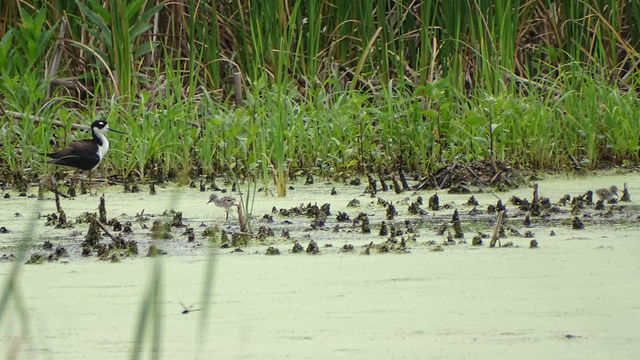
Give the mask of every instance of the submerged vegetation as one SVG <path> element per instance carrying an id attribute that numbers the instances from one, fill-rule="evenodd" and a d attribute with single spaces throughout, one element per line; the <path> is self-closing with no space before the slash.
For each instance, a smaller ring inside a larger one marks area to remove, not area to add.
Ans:
<path id="1" fill-rule="evenodd" d="M 639 1 L 513 1 L 501 0 L 411 1 L 249 0 L 204 2 L 31 0 L 2 2 L 0 6 L 0 178 L 15 185 L 26 184 L 53 170 L 40 154 L 89 135 L 72 129 L 103 114 L 113 127 L 127 132 L 126 136 L 114 136 L 110 153 L 97 171 L 105 175 L 156 182 L 166 179 L 221 175 L 275 182 L 279 195 L 285 194 L 287 177 L 299 172 L 329 175 L 397 170 L 427 172 L 451 162 L 469 162 L 491 158 L 534 169 L 595 168 L 612 165 L 633 166 L 639 163 L 640 5 Z"/>

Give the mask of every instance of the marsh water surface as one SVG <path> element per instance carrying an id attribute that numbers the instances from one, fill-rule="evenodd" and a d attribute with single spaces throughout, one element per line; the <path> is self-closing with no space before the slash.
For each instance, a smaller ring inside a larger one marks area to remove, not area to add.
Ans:
<path id="1" fill-rule="evenodd" d="M 511 196 L 532 197 L 530 186 L 507 192 L 474 194 L 482 210 L 500 198 L 508 207 L 507 223 L 521 233 L 532 231 L 533 238 L 508 232 L 500 243 L 514 246 L 489 248 L 487 238 L 481 246 L 471 246 L 471 239 L 477 232 L 492 233 L 495 214 L 470 215 L 469 195 L 438 193 L 442 210 L 428 211 L 426 201 L 435 191 L 363 194 L 363 187 L 340 184 L 295 185 L 284 199 L 257 193 L 251 226 L 255 233 L 260 226 L 272 228 L 275 235 L 252 240 L 240 252 L 202 234 L 208 226 L 237 233 L 237 214 L 226 223 L 224 210 L 206 204 L 208 194 L 185 188 L 158 188 L 158 195 L 123 193 L 119 187 L 102 188 L 109 217 L 132 222 L 132 233 L 125 236 L 140 243 L 140 255 L 123 257 L 117 263 L 79 256 L 87 225 L 80 223 L 69 229 L 55 229 L 42 218 L 35 221 L 35 233 L 30 252 L 41 252 L 44 240 L 67 248 L 70 256 L 39 265 L 25 265 L 21 271 L 19 292 L 27 314 L 28 329 L 24 332 L 15 306 L 11 306 L 0 327 L 0 347 L 4 356 L 18 352 L 27 358 L 82 359 L 91 358 L 120 359 L 130 355 L 136 322 L 153 264 L 161 263 L 162 358 L 246 358 L 251 359 L 280 358 L 387 358 L 487 359 L 492 358 L 635 359 L 640 345 L 640 235 L 638 202 L 640 179 L 634 174 L 551 178 L 539 182 L 539 194 L 555 202 L 565 194 L 578 195 L 589 190 L 627 182 L 633 201 L 608 205 L 600 212 L 587 207 L 580 215 L 585 229 L 573 230 L 569 208 L 548 218 L 531 218 L 532 224 L 525 228 L 516 207 L 508 203 Z M 0 234 L 0 252 L 5 255 L 15 252 L 33 213 L 48 214 L 56 211 L 54 201 L 12 196 L 1 200 L 0 219 L 10 233 Z M 201 312 L 185 310 L 201 308 L 204 270 L 213 246 L 215 270 L 211 308 L 204 347 L 197 344 Z M 182 228 L 172 229 L 169 240 L 154 240 L 148 229 L 153 219 L 171 218 L 170 209 L 182 212 L 184 225 L 195 228 L 196 239 L 189 243 Z M 271 210 L 297 207 L 302 203 L 331 203 L 331 214 L 320 228 L 309 226 L 313 219 L 302 216 L 283 216 Z M 389 238 L 378 234 L 382 220 L 398 226 L 407 245 L 400 251 L 380 252 L 370 245 L 383 243 Z M 98 196 L 85 196 L 62 200 L 62 206 L 70 220 L 98 208 Z M 454 208 L 459 211 L 466 242 L 445 246 L 447 233 L 437 235 L 442 224 L 450 221 Z M 372 232 L 363 234 L 359 225 L 335 220 L 340 210 L 354 219 L 360 212 L 368 214 Z M 320 253 L 314 256 L 290 251 L 296 241 L 306 247 L 311 240 L 318 242 Z M 420 195 L 425 199 L 426 215 L 409 215 L 406 207 Z M 376 197 L 395 204 L 398 215 L 388 221 Z M 167 255 L 148 259 L 144 250 L 154 241 Z M 0 262 L 0 272 L 4 280 L 11 269 L 10 262 Z M 280 256 L 264 256 L 269 245 L 280 250 Z M 148 223 L 134 221 L 143 210 Z M 529 249 L 531 239 L 538 241 L 538 248 Z M 353 245 L 354 251 L 343 252 L 345 244 Z M 354 199 L 360 200 L 357 207 L 346 206 Z M 289 229 L 289 237 L 282 236 L 282 229 Z M 271 214 L 273 222 L 262 217 Z"/>

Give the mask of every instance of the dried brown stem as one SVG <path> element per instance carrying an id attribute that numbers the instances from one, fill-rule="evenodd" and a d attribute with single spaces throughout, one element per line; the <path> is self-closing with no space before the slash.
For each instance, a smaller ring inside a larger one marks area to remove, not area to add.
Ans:
<path id="1" fill-rule="evenodd" d="M 501 245 L 499 241 L 499 234 L 500 228 L 502 225 L 503 220 L 504 216 L 504 210 L 498 214 L 498 215 L 497 219 L 491 239 L 490 243 L 490 247 L 495 247 L 496 242 L 498 242 L 500 247 Z"/>

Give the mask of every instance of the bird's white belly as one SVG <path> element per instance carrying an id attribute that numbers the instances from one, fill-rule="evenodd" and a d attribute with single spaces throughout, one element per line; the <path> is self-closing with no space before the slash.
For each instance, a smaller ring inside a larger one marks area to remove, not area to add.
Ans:
<path id="1" fill-rule="evenodd" d="M 102 145 L 98 146 L 98 155 L 101 160 L 102 160 L 104 156 L 105 156 L 109 149 L 109 142 L 105 139 L 107 138 L 103 138 L 102 141 Z"/>

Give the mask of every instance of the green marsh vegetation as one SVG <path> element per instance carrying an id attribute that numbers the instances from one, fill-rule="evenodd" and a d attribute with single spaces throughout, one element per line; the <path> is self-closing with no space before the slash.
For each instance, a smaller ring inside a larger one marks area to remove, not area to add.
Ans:
<path id="1" fill-rule="evenodd" d="M 88 134 L 72 130 L 73 124 L 86 124 L 100 113 L 106 115 L 112 126 L 129 134 L 112 140 L 112 151 L 98 172 L 146 181 L 160 181 L 181 176 L 227 176 L 254 177 L 259 182 L 275 181 L 277 193 L 284 196 L 288 177 L 304 171 L 326 176 L 399 168 L 423 173 L 450 162 L 469 162 L 494 156 L 522 167 L 555 170 L 637 164 L 640 132 L 638 90 L 639 80 L 640 4 L 636 1 L 492 1 L 470 0 L 444 1 L 225 1 L 176 3 L 156 1 L 4 1 L 0 7 L 1 178 L 18 187 L 53 169 L 38 154 Z"/>

